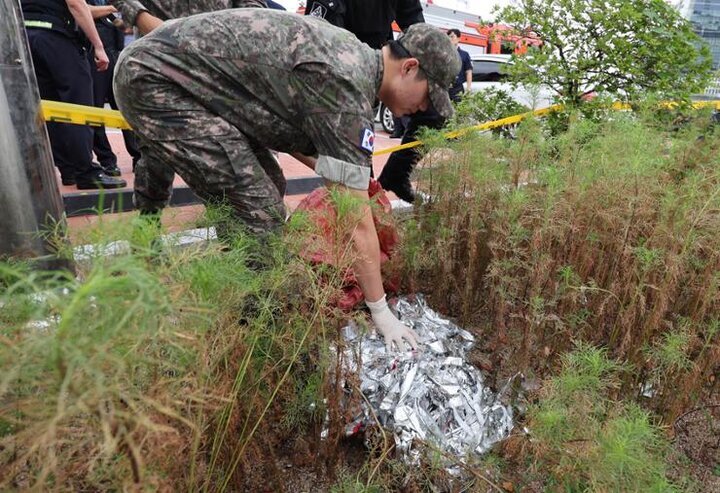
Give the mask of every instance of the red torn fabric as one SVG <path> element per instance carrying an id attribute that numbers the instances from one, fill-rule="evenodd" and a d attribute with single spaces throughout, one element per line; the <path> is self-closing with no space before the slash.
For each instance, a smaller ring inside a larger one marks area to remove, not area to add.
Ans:
<path id="1" fill-rule="evenodd" d="M 311 235 L 301 252 L 301 256 L 314 265 L 328 265 L 336 267 L 347 251 L 348 244 L 338 245 L 338 240 L 343 242 L 347 239 L 337 238 L 336 231 L 342 228 L 336 228 L 337 214 L 327 188 L 322 187 L 312 191 L 298 206 L 296 211 L 304 211 L 317 234 Z M 381 254 L 381 268 L 387 265 L 398 242 L 398 236 L 391 210 L 391 204 L 380 184 L 375 179 L 370 179 L 368 194 L 374 204 L 372 208 L 375 227 L 377 231 Z M 335 306 L 345 311 L 350 311 L 365 299 L 352 269 L 348 268 L 344 271 L 342 292 L 333 302 Z M 398 276 L 384 272 L 383 281 L 386 293 L 395 293 L 399 286 Z"/>

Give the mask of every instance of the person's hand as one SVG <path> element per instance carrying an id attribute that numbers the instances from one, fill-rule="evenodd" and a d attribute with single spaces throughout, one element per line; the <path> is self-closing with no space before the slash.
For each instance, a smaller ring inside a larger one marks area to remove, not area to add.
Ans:
<path id="1" fill-rule="evenodd" d="M 385 341 L 387 351 L 391 353 L 394 343 L 399 351 L 405 350 L 404 341 L 407 341 L 414 350 L 417 349 L 417 342 L 418 336 L 413 330 L 398 320 L 388 307 L 385 294 L 381 299 L 374 302 L 366 301 L 366 304 L 370 310 L 373 321 L 378 331 L 383 337 Z"/>
<path id="2" fill-rule="evenodd" d="M 103 47 L 99 46 L 94 48 L 94 58 L 96 65 L 97 71 L 104 71 L 108 69 L 109 63 L 109 59 Z"/>
<path id="3" fill-rule="evenodd" d="M 143 4 L 138 0 L 110 0 L 109 3 L 119 11 L 125 24 L 132 26 L 136 25 L 136 17 L 142 12 L 147 10 Z"/>

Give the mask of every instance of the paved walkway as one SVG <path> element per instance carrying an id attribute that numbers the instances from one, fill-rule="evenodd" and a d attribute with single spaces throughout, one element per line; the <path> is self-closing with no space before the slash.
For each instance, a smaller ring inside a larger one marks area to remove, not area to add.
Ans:
<path id="1" fill-rule="evenodd" d="M 163 212 L 163 223 L 169 231 L 175 231 L 192 227 L 193 223 L 202 215 L 204 207 L 199 205 L 168 208 Z M 131 158 L 125 148 L 120 130 L 108 129 L 107 131 L 110 142 L 118 158 L 118 165 L 122 172 L 122 178 L 128 182 L 128 188 L 132 189 L 133 179 Z M 280 153 L 279 161 L 287 179 L 317 176 L 314 172 L 288 155 Z M 89 215 L 72 217 L 68 219 L 71 238 L 81 233 L 89 226 L 98 222 L 98 216 Z M 400 144 L 400 139 L 390 139 L 387 133 L 381 130 L 378 125 L 376 129 L 375 147 L 379 150 L 395 146 Z M 372 158 L 375 176 L 379 175 L 388 158 L 388 154 Z M 305 195 L 293 195 L 285 198 L 285 203 L 290 211 L 295 209 Z M 120 220 L 132 216 L 134 212 L 114 214 L 105 214 L 102 220 Z M 77 188 L 73 186 L 63 186 L 60 182 L 58 171 L 58 182 L 62 194 L 78 192 Z M 184 186 L 182 179 L 176 175 L 175 186 Z M 395 199 L 394 194 L 389 193 L 390 199 Z"/>

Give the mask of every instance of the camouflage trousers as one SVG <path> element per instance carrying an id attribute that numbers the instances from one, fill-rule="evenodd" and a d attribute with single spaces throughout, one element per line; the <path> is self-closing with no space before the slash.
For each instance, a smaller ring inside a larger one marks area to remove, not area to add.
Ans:
<path id="1" fill-rule="evenodd" d="M 141 212 L 154 213 L 166 206 L 171 195 L 174 173 L 178 174 L 204 203 L 224 203 L 231 206 L 236 216 L 252 233 L 263 234 L 275 230 L 284 223 L 286 213 L 283 201 L 286 182 L 277 160 L 269 150 L 254 143 L 239 129 L 205 108 L 198 100 L 178 85 L 152 74 L 147 77 L 134 77 L 130 70 L 123 70 L 116 73 L 115 85 L 118 104 L 123 114 L 138 135 L 142 157 L 135 168 L 134 203 Z"/>

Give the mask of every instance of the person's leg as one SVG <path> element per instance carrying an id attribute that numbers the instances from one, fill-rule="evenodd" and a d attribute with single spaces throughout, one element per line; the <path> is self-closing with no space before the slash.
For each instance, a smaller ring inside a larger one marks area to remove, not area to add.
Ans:
<path id="1" fill-rule="evenodd" d="M 59 101 L 89 106 L 93 104 L 92 81 L 89 64 L 84 51 L 70 39 L 61 34 L 50 31 L 37 30 L 43 33 L 35 36 L 36 57 L 50 75 Z M 100 168 L 92 162 L 92 148 L 93 132 L 91 127 L 72 124 L 57 124 L 48 129 L 51 142 L 57 142 L 53 146 L 55 157 L 63 167 L 72 166 L 78 188 L 117 188 L 127 185 L 124 181 L 108 177 L 102 173 Z"/>
<path id="2" fill-rule="evenodd" d="M 180 175 L 188 186 L 206 203 L 215 204 L 225 203 L 231 206 L 236 215 L 252 233 L 261 234 L 272 232 L 285 222 L 285 207 L 277 185 L 266 172 L 250 142 L 239 130 L 228 135 L 212 136 L 165 141 L 149 141 L 142 149 L 143 154 L 136 171 L 136 203 L 142 211 L 158 205 L 157 200 L 164 198 L 161 186 L 156 185 L 170 174 L 164 174 L 160 163 L 172 163 L 173 170 Z"/>
<path id="3" fill-rule="evenodd" d="M 132 169 L 134 173 L 137 164 L 141 157 L 141 153 L 138 140 L 132 130 L 122 130 L 122 133 L 125 147 L 132 159 Z M 118 106 L 115 98 L 113 86 L 111 77 L 109 84 L 107 96 L 107 100 L 111 108 L 118 111 Z"/>
<path id="4" fill-rule="evenodd" d="M 46 49 L 47 44 L 43 38 L 46 34 L 44 30 L 36 29 L 28 29 L 27 34 L 35 73 L 41 99 L 56 101 L 60 100 L 60 96 L 56 88 L 56 83 L 51 70 L 45 60 L 47 56 Z M 54 164 L 60 171 L 63 185 L 75 185 L 75 171 L 73 163 L 66 160 L 67 153 L 64 140 L 62 140 L 62 124 L 54 122 L 47 122 L 46 126 L 51 146 Z"/>
<path id="5" fill-rule="evenodd" d="M 157 151 L 153 152 L 154 146 L 149 142 L 138 138 L 143 157 L 136 163 L 134 183 L 134 191 L 133 200 L 135 208 L 139 209 L 142 214 L 157 214 L 168 204 L 172 191 L 174 176 L 174 170 L 165 163 L 166 153 Z"/>
<path id="6" fill-rule="evenodd" d="M 119 171 L 117 168 L 117 157 L 112 149 L 106 134 L 106 130 L 103 125 L 102 127 L 93 127 L 93 150 L 101 166 L 107 174 L 114 176 L 119 176 Z M 106 71 L 98 72 L 93 62 L 92 54 L 89 54 L 89 63 L 93 84 L 93 105 L 99 108 L 103 108 L 108 99 L 108 95 L 112 82 L 112 78 L 115 62 L 115 58 L 109 53 L 110 65 Z"/>
<path id="7" fill-rule="evenodd" d="M 395 193 L 399 198 L 408 202 L 414 202 L 414 194 L 410 181 L 410 176 L 416 163 L 419 159 L 419 154 L 416 148 L 392 152 L 379 177 L 378 181 L 384 189 Z M 401 143 L 404 144 L 415 140 L 420 127 L 441 128 L 445 121 L 434 109 L 423 112 L 419 112 L 411 116 Z"/>
<path id="8" fill-rule="evenodd" d="M 394 127 L 393 132 L 390 137 L 393 138 L 400 138 L 404 135 L 405 131 L 405 123 L 404 118 L 398 117 L 393 117 Z"/>
<path id="9" fill-rule="evenodd" d="M 132 130 L 122 130 L 122 133 L 125 147 L 132 159 L 132 170 L 134 174 L 137 164 L 141 158 L 141 152 L 137 137 Z"/>
<path id="10" fill-rule="evenodd" d="M 287 181 L 276 157 L 271 151 L 254 143 L 252 145 L 252 150 L 261 166 L 265 172 L 275 185 L 281 197 L 285 196 L 287 185 Z"/>

